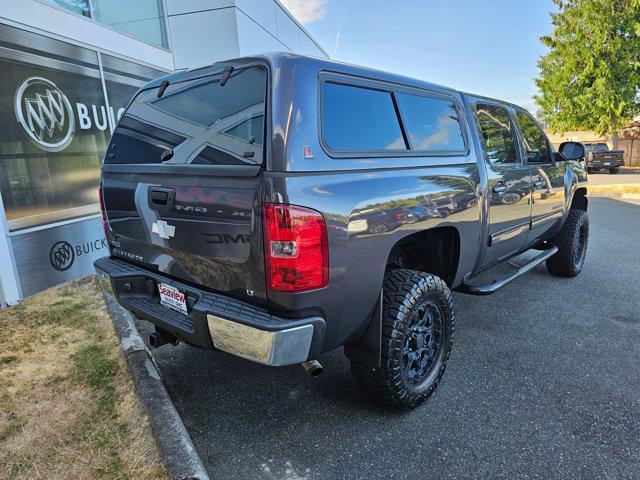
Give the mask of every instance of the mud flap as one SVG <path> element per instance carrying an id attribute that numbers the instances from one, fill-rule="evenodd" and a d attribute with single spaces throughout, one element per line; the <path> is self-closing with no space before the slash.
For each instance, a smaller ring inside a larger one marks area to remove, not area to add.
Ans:
<path id="1" fill-rule="evenodd" d="M 359 364 L 361 366 L 376 369 L 380 367 L 381 359 L 381 344 L 382 322 L 382 291 L 380 291 L 375 311 L 368 328 L 363 337 L 354 342 L 344 345 L 345 355 L 349 358 L 351 362 Z"/>

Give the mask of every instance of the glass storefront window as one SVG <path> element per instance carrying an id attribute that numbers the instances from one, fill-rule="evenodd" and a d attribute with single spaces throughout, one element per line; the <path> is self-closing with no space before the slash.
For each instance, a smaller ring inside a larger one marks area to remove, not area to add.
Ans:
<path id="1" fill-rule="evenodd" d="M 46 0 L 47 2 L 58 6 L 65 9 L 84 16 L 91 17 L 90 10 L 89 0 Z"/>
<path id="2" fill-rule="evenodd" d="M 98 203 L 96 188 L 99 181 L 99 170 L 109 136 L 107 111 L 102 90 L 97 52 L 71 45 L 8 26 L 1 25 L 8 47 L 0 57 L 0 69 L 3 73 L 3 81 L 0 86 L 0 188 L 10 228 L 15 228 L 18 219 L 18 228 L 40 224 L 80 215 L 87 210 L 82 208 Z M 38 54 L 23 51 L 23 45 L 37 45 L 43 50 Z M 59 54 L 54 58 L 50 57 L 54 52 Z M 57 52 L 64 52 L 64 58 Z"/>
<path id="3" fill-rule="evenodd" d="M 100 168 L 111 130 L 136 90 L 146 81 L 163 73 L 159 71 L 103 54 L 103 67 L 110 106 L 105 100 L 98 64 L 98 52 L 5 25 L 0 25 L 0 35 L 5 41 L 5 48 L 0 54 L 0 69 L 3 73 L 3 80 L 0 84 L 0 189 L 10 229 L 15 230 L 98 213 L 98 189 Z"/>
<path id="4" fill-rule="evenodd" d="M 150 80 L 165 75 L 168 73 L 156 69 L 138 64 L 103 53 L 101 56 L 104 76 L 109 103 L 114 112 L 114 121 L 113 128 L 122 115 L 129 102 L 133 97 L 137 90 Z"/>
<path id="5" fill-rule="evenodd" d="M 167 48 L 167 40 L 165 19 L 162 0 L 137 0 L 133 2 L 129 0 L 91 0 L 95 20 L 149 43 Z"/>

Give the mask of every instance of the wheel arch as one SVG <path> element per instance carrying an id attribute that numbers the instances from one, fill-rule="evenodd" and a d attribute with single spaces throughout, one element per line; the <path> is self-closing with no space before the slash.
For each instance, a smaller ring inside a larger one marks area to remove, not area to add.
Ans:
<path id="1" fill-rule="evenodd" d="M 387 257 L 385 271 L 396 269 L 409 269 L 437 275 L 445 281 L 450 288 L 453 283 L 458 270 L 460 257 L 460 234 L 457 228 L 450 226 L 443 226 L 416 232 L 401 238 L 392 246 Z"/>
<path id="2" fill-rule="evenodd" d="M 587 188 L 585 187 L 578 187 L 574 192 L 571 201 L 570 209 L 575 209 L 580 210 L 587 211 L 588 207 Z"/>

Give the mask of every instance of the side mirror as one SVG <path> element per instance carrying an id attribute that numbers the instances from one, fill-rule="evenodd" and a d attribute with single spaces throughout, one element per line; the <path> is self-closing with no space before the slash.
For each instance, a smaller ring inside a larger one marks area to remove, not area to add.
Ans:
<path id="1" fill-rule="evenodd" d="M 569 141 L 563 143 L 559 146 L 558 153 L 566 160 L 583 160 L 586 155 L 585 147 L 582 143 Z"/>

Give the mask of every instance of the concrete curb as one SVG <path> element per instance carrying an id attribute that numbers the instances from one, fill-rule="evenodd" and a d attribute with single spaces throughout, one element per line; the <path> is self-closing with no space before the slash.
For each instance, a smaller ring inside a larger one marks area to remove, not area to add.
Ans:
<path id="1" fill-rule="evenodd" d="M 103 290 L 105 301 L 114 323 L 116 331 L 137 391 L 149 416 L 153 432 L 169 474 L 173 480 L 209 480 L 209 477 L 197 453 L 186 429 L 168 394 L 155 361 L 136 329 L 132 315 L 118 304 L 114 296 Z"/>

